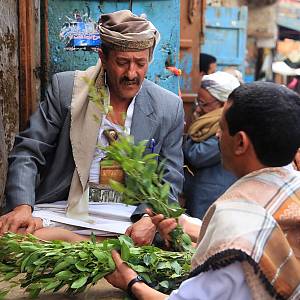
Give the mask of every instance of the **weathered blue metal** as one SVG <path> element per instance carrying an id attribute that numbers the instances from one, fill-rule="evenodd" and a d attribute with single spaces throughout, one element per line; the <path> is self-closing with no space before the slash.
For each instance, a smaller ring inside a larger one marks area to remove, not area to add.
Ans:
<path id="1" fill-rule="evenodd" d="M 246 50 L 247 24 L 248 11 L 247 7 L 207 7 L 205 19 L 206 20 L 205 39 L 204 45 L 201 48 L 201 52 L 213 55 L 217 58 L 218 69 L 221 70 L 225 67 L 230 66 L 235 67 L 244 73 L 245 66 L 244 66 Z"/>
<path id="2" fill-rule="evenodd" d="M 99 1 L 93 0 L 89 1 L 77 0 L 48 0 L 48 7 L 49 40 L 50 56 L 50 74 L 61 71 L 67 70 L 84 69 L 96 63 L 98 56 L 97 52 L 83 51 L 66 51 L 64 42 L 60 37 L 60 32 L 65 23 L 70 21 L 70 19 L 74 19 L 74 15 L 79 12 L 80 16 L 96 21 L 99 19 L 100 14 L 107 13 L 123 9 L 129 9 L 130 1 L 114 1 L 110 0 L 104 1 Z M 150 66 L 147 76 L 147 78 L 172 91 L 178 94 L 178 77 L 166 69 L 166 66 L 178 66 L 180 25 L 180 0 L 134 0 L 132 4 L 132 12 L 138 15 L 144 14 L 157 27 L 161 34 L 161 40 L 154 54 L 154 61 Z"/>
<path id="3" fill-rule="evenodd" d="M 278 7 L 277 22 L 278 25 L 297 31 L 300 31 L 300 2 L 298 1 L 293 1 L 289 2 L 279 1 Z"/>

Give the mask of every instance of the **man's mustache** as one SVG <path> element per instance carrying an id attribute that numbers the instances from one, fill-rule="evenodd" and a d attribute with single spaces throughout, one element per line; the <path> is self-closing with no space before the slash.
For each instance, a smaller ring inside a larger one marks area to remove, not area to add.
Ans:
<path id="1" fill-rule="evenodd" d="M 130 79 L 127 77 L 122 77 L 120 80 L 120 84 L 124 84 L 123 83 L 127 85 L 131 85 L 135 84 L 138 85 L 140 84 L 140 80 L 137 76 L 136 78 Z"/>

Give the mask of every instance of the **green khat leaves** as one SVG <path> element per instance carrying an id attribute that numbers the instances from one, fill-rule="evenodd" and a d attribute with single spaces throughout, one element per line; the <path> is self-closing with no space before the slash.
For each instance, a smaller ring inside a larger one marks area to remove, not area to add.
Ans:
<path id="1" fill-rule="evenodd" d="M 128 264 L 132 268 L 144 278 L 148 284 L 163 292 L 167 292 L 177 287 L 187 276 L 190 270 L 191 253 L 187 252 L 171 252 L 162 250 L 152 246 L 134 247 L 133 243 L 129 237 L 125 236 L 121 236 L 117 239 L 108 239 L 102 242 L 96 243 L 92 241 L 87 241 L 73 244 L 61 241 L 43 242 L 31 235 L 21 235 L 8 233 L 0 238 L 0 279 L 11 283 L 11 288 L 18 285 L 25 288 L 31 297 L 36 297 L 42 292 L 55 292 L 64 288 L 68 294 L 75 294 L 84 291 L 88 286 L 92 285 L 115 269 L 115 265 L 111 255 L 112 248 L 120 251 L 122 257 Z M 0 299 L 4 298 L 9 291 L 9 289 L 0 293 Z"/>

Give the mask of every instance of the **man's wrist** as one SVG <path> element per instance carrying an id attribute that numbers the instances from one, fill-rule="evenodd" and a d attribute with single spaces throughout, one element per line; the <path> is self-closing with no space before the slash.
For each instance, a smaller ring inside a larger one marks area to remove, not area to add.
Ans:
<path id="1" fill-rule="evenodd" d="M 144 285 L 148 285 L 147 284 L 143 278 L 139 275 L 138 275 L 130 281 L 127 286 L 127 292 L 131 299 L 137 299 L 136 294 L 136 293 L 139 289 L 138 286 L 142 284 Z"/>

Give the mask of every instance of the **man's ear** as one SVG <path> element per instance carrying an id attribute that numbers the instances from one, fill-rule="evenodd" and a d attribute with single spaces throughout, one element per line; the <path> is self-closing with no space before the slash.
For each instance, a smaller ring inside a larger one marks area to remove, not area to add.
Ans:
<path id="1" fill-rule="evenodd" d="M 104 68 L 106 61 L 105 56 L 101 48 L 98 50 L 98 54 Z"/>
<path id="2" fill-rule="evenodd" d="M 235 147 L 234 151 L 236 155 L 241 155 L 247 152 L 249 148 L 250 144 L 250 141 L 248 136 L 244 131 L 240 131 L 235 134 Z"/>

